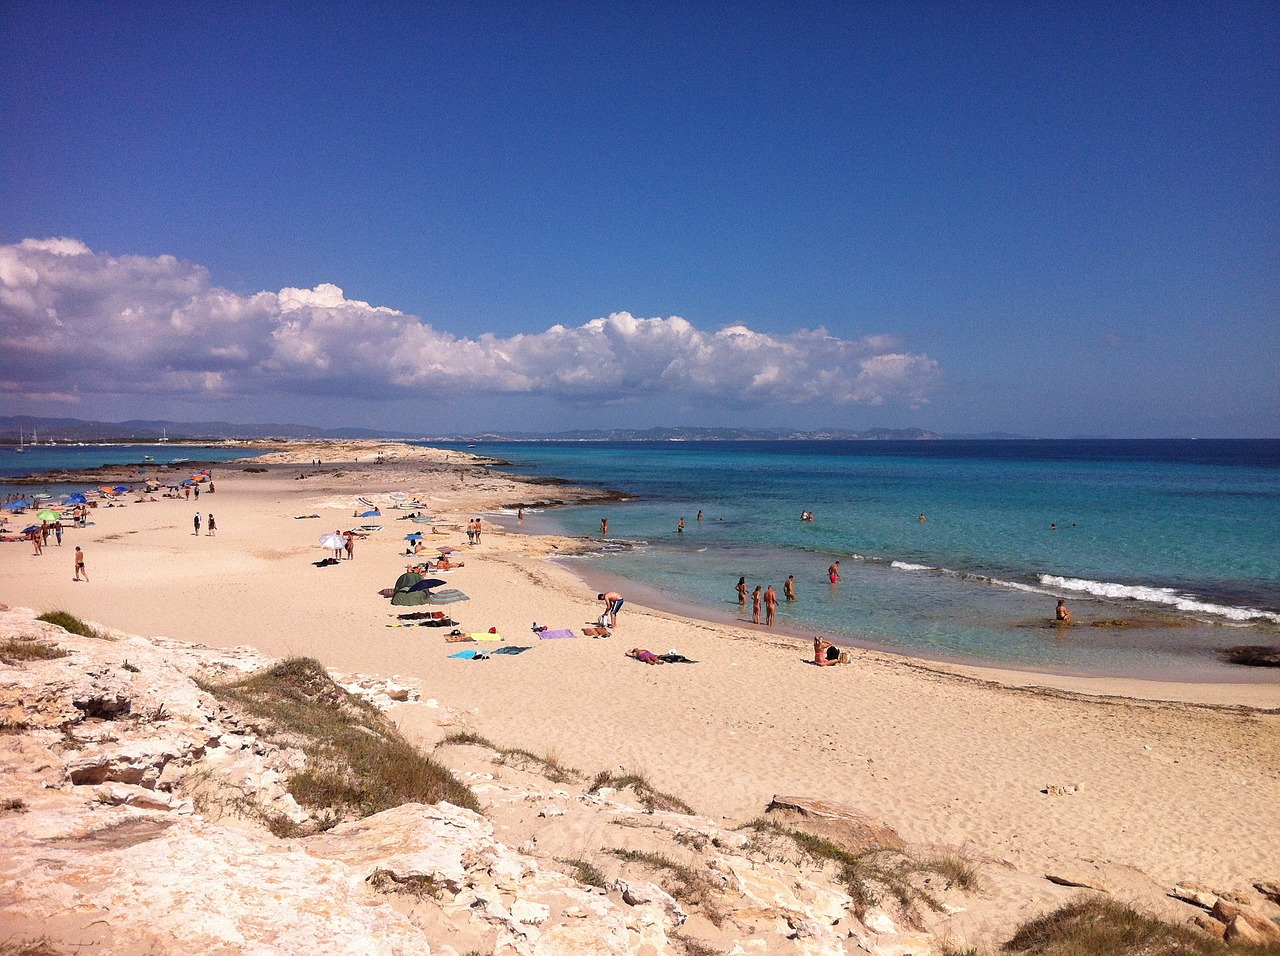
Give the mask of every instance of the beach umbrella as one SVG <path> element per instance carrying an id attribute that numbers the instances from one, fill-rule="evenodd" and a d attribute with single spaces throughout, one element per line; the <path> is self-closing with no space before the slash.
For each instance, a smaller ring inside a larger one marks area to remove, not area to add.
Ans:
<path id="1" fill-rule="evenodd" d="M 128 492 L 129 490 L 128 486 L 118 485 L 112 489 L 116 494 Z"/>
<path id="2" fill-rule="evenodd" d="M 338 533 L 330 533 L 320 537 L 320 544 L 324 547 L 333 550 L 341 549 L 346 545 L 342 535 Z"/>
<path id="3" fill-rule="evenodd" d="M 437 587 L 447 583 L 446 580 L 427 578 L 415 583 L 408 588 L 409 591 L 416 591 L 427 590 L 433 587 Z"/>
<path id="4" fill-rule="evenodd" d="M 40 525 L 33 525 L 28 526 L 23 529 L 21 533 L 28 534 L 33 532 L 42 530 Z"/>
<path id="5" fill-rule="evenodd" d="M 20 498 L 2 505 L 5 510 L 21 510 L 30 507 L 30 503 L 24 499 Z"/>
<path id="6" fill-rule="evenodd" d="M 77 504 L 84 504 L 88 502 L 84 494 L 78 492 L 70 495 L 67 499 L 68 503 Z"/>
<path id="7" fill-rule="evenodd" d="M 405 500 L 408 496 L 404 493 L 399 491 L 390 493 L 389 497 L 394 500 L 399 501 Z"/>
<path id="8" fill-rule="evenodd" d="M 409 541 L 415 541 L 421 539 L 423 536 L 423 534 L 419 532 L 414 532 L 404 536 L 404 540 Z"/>
<path id="9" fill-rule="evenodd" d="M 44 509 L 39 511 L 36 517 L 42 521 L 56 521 L 60 519 L 60 515 L 57 513 L 49 509 Z"/>
<path id="10" fill-rule="evenodd" d="M 427 603 L 435 605 L 449 604 L 469 600 L 468 596 L 459 590 L 451 588 L 447 588 L 437 591 L 429 592 L 427 598 Z"/>
<path id="11" fill-rule="evenodd" d="M 457 549 L 447 546 L 436 548 L 438 553 L 443 555 L 447 554 L 454 553 Z"/>

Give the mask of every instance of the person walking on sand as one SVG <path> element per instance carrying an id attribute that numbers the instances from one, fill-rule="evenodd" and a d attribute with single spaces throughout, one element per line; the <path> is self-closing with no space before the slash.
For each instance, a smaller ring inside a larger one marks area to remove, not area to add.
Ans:
<path id="1" fill-rule="evenodd" d="M 62 533 L 63 529 L 60 520 L 53 523 L 53 529 L 58 547 L 62 546 Z"/>
<path id="2" fill-rule="evenodd" d="M 748 592 L 748 588 L 745 580 L 745 576 L 741 576 L 735 588 L 738 596 L 738 602 L 740 606 L 745 606 Z"/>
<path id="3" fill-rule="evenodd" d="M 81 581 L 81 574 L 85 583 L 89 580 L 85 566 L 84 555 L 80 546 L 76 546 L 74 556 L 74 568 L 75 572 L 74 581 Z"/>
<path id="4" fill-rule="evenodd" d="M 193 521 L 194 529 L 193 534 L 197 536 L 200 534 L 201 526 L 201 517 L 199 512 L 196 512 Z"/>
<path id="5" fill-rule="evenodd" d="M 33 529 L 29 535 L 34 547 L 34 555 L 38 556 L 42 554 L 43 544 L 39 529 Z"/>
<path id="6" fill-rule="evenodd" d="M 757 585 L 752 592 L 752 623 L 757 624 L 761 623 L 760 617 L 762 596 L 761 591 L 761 586 Z"/>
<path id="7" fill-rule="evenodd" d="M 767 626 L 773 626 L 775 622 L 776 612 L 778 601 L 778 597 L 772 584 L 770 584 L 767 589 L 764 595 L 764 600 L 766 616 L 765 622 Z"/>
<path id="8" fill-rule="evenodd" d="M 624 598 L 619 592 L 613 591 L 597 594 L 597 600 L 603 601 L 605 605 L 605 613 L 609 616 L 610 627 L 616 627 L 617 615 L 621 609 L 624 603 Z"/>
<path id="9" fill-rule="evenodd" d="M 789 575 L 784 584 L 784 597 L 789 602 L 794 602 L 797 600 L 794 581 L 794 575 Z"/>
<path id="10" fill-rule="evenodd" d="M 216 536 L 216 524 L 214 515 L 211 511 L 208 516 L 207 529 L 207 536 Z"/>

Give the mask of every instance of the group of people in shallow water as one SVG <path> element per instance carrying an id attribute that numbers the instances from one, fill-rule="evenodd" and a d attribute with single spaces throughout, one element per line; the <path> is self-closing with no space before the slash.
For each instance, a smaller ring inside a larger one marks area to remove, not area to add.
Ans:
<path id="1" fill-rule="evenodd" d="M 778 603 L 778 597 L 772 583 L 762 593 L 762 586 L 758 585 L 748 594 L 749 588 L 743 575 L 736 586 L 739 606 L 745 606 L 749 595 L 752 608 L 752 622 L 757 624 L 762 623 L 761 618 L 762 606 L 765 617 L 763 623 L 771 627 L 775 622 Z M 783 585 L 783 594 L 788 603 L 797 601 L 794 575 L 789 575 Z"/>

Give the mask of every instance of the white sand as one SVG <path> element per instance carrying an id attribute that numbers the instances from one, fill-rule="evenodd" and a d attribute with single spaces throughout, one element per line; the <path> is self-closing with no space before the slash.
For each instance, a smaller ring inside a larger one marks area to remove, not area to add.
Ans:
<path id="1" fill-rule="evenodd" d="M 526 485 L 474 469 L 464 478 L 439 462 L 463 456 L 385 446 L 389 464 L 373 465 L 370 446 L 293 448 L 285 460 L 364 458 L 297 481 L 305 465 L 252 475 L 240 465 L 214 466 L 217 493 L 189 502 L 168 500 L 93 511 L 94 527 L 66 532 L 63 546 L 33 557 L 29 543 L 0 544 L 0 603 L 61 610 L 126 631 L 226 646 L 248 644 L 274 655 L 306 654 L 345 671 L 401 675 L 463 716 L 458 722 L 500 744 L 550 755 L 585 771 L 625 768 L 682 797 L 702 813 L 745 819 L 757 815 L 775 792 L 845 800 L 885 820 L 913 842 L 947 842 L 1033 870 L 1082 859 L 1134 865 L 1161 881 L 1198 880 L 1225 889 L 1279 876 L 1280 716 L 1280 701 L 1280 684 L 1189 685 L 1052 677 L 936 665 L 859 651 L 852 666 L 816 668 L 806 645 L 748 628 L 709 624 L 627 604 L 613 638 L 540 641 L 528 630 L 532 620 L 577 632 L 601 611 L 592 591 L 546 557 L 575 547 L 573 540 L 501 534 L 489 527 L 479 548 L 467 547 L 464 521 L 506 503 L 564 497 L 563 487 Z M 402 535 L 429 527 L 395 520 L 390 491 L 417 496 L 448 534 L 427 540 L 459 547 L 467 566 L 446 576 L 473 600 L 447 607 L 469 632 L 496 627 L 508 642 L 534 647 L 522 655 L 471 663 L 447 657 L 465 645 L 445 644 L 442 629 L 385 627 L 396 610 L 379 594 L 405 569 Z M 385 529 L 357 545 L 354 561 L 318 569 L 320 534 L 372 522 Z M 650 667 L 624 657 L 631 646 L 681 651 L 699 664 Z M 358 493 L 382 504 L 382 519 L 353 518 Z M 218 536 L 192 535 L 192 514 L 217 515 Z M 85 548 L 90 583 L 71 581 L 74 545 Z M 1077 784 L 1077 793 L 1050 797 L 1043 788 Z"/>

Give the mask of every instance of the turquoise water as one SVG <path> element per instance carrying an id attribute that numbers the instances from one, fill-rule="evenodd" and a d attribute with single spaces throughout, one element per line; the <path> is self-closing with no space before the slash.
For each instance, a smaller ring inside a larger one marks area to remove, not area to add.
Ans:
<path id="1" fill-rule="evenodd" d="M 631 582 L 633 594 L 720 619 L 741 617 L 733 588 L 739 577 L 780 590 L 787 574 L 795 574 L 800 601 L 780 607 L 779 629 L 933 657 L 1075 673 L 1223 680 L 1277 680 L 1276 671 L 1223 665 L 1214 649 L 1237 644 L 1280 644 L 1280 441 L 1103 441 L 934 442 L 492 443 L 468 449 L 512 461 L 518 470 L 618 489 L 635 500 L 529 515 L 525 525 L 600 539 L 600 547 L 579 570 Z M 1073 626 L 1058 628 L 1049 621 L 1059 596 L 1073 609 Z M 842 582 L 832 588 L 825 574 L 833 559 L 841 562 Z M 598 521 L 608 516 L 610 535 L 602 540 Z M 799 521 L 802 509 L 815 513 L 812 523 Z"/>

